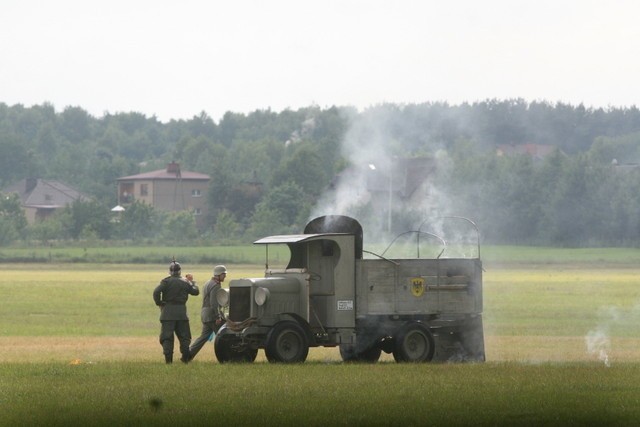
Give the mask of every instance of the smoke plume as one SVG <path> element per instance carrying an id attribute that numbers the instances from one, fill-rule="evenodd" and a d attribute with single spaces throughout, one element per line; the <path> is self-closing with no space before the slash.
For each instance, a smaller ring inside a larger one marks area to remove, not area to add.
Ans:
<path id="1" fill-rule="evenodd" d="M 608 367 L 611 365 L 611 355 L 613 349 L 611 339 L 612 334 L 623 336 L 631 331 L 638 332 L 640 317 L 640 303 L 638 303 L 628 310 L 612 306 L 599 309 L 599 322 L 592 330 L 588 331 L 585 337 L 586 350 L 588 354 L 596 357 Z"/>
<path id="2" fill-rule="evenodd" d="M 311 218 L 326 215 L 348 215 L 359 221 L 363 228 L 365 245 L 374 243 L 383 249 L 399 234 L 409 230 L 422 232 L 419 240 L 425 244 L 433 246 L 432 255 L 436 256 L 442 248 L 442 239 L 448 242 L 464 240 L 472 242 L 471 249 L 475 253 L 476 231 L 469 223 L 448 217 L 456 214 L 452 199 L 438 184 L 438 180 L 445 176 L 450 163 L 446 153 L 437 141 L 423 140 L 413 153 L 400 148 L 398 126 L 402 126 L 402 135 L 421 135 L 422 129 L 406 129 L 413 126 L 405 121 L 399 123 L 395 121 L 398 107 L 380 106 L 349 117 L 350 126 L 342 143 L 342 154 L 348 161 L 348 166 L 336 177 L 331 189 L 324 194 L 311 214 Z M 415 253 L 416 232 L 394 242 L 394 246 L 401 248 L 404 242 L 408 251 Z M 446 256 L 463 256 L 460 247 L 448 246 Z M 468 247 L 462 251 L 470 252 Z"/>
<path id="3" fill-rule="evenodd" d="M 599 326 L 596 329 L 589 331 L 585 337 L 585 341 L 588 354 L 596 356 L 606 367 L 610 367 L 609 354 L 611 350 L 611 342 L 609 338 L 609 332 L 608 327 Z"/>

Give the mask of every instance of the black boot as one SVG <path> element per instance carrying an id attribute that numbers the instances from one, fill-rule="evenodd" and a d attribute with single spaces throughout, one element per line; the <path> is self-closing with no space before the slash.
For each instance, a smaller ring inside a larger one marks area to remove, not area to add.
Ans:
<path id="1" fill-rule="evenodd" d="M 183 354 L 180 360 L 182 360 L 180 361 L 186 364 L 189 363 L 192 359 L 192 357 L 190 353 L 188 351 L 187 353 L 183 353 Z"/>
<path id="2" fill-rule="evenodd" d="M 173 355 L 171 354 L 165 354 L 165 363 L 168 364 L 172 364 L 173 360 Z"/>

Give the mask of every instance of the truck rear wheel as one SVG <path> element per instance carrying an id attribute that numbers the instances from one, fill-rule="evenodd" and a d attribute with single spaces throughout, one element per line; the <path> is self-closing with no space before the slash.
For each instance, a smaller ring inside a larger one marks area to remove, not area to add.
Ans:
<path id="1" fill-rule="evenodd" d="M 381 351 L 380 347 L 374 345 L 362 351 L 360 351 L 354 346 L 350 344 L 340 344 L 339 348 L 341 357 L 344 362 L 359 362 L 374 363 L 378 361 L 381 355 Z"/>
<path id="2" fill-rule="evenodd" d="M 265 354 L 269 362 L 276 363 L 300 363 L 305 361 L 307 357 L 309 349 L 308 341 L 305 333 L 301 326 L 292 321 L 283 321 L 276 324 L 267 335 L 265 349 Z"/>
<path id="3" fill-rule="evenodd" d="M 216 335 L 214 343 L 214 350 L 216 357 L 220 363 L 225 363 L 229 362 L 234 363 L 249 363 L 254 362 L 257 356 L 258 349 L 244 348 L 240 349 L 240 347 L 233 345 L 236 340 L 226 335 Z"/>
<path id="4" fill-rule="evenodd" d="M 401 328 L 395 340 L 395 347 L 393 351 L 393 355 L 396 362 L 428 362 L 432 360 L 435 349 L 434 339 L 430 331 L 425 327 L 418 323 L 409 323 Z"/>

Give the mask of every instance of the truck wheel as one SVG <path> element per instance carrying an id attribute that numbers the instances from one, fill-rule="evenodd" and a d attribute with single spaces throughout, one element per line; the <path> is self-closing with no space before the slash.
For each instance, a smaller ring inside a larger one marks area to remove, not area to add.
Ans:
<path id="1" fill-rule="evenodd" d="M 300 363 L 305 361 L 307 357 L 309 349 L 307 338 L 304 331 L 301 326 L 292 321 L 283 321 L 276 324 L 267 335 L 265 349 L 265 354 L 269 362 L 276 363 Z"/>
<path id="2" fill-rule="evenodd" d="M 429 330 L 420 324 L 416 323 L 411 323 L 401 328 L 395 340 L 395 347 L 393 351 L 393 355 L 396 362 L 428 362 L 432 360 L 434 354 L 435 348 L 433 336 Z"/>
<path id="3" fill-rule="evenodd" d="M 359 362 L 374 363 L 378 361 L 380 357 L 381 353 L 381 349 L 377 346 L 373 346 L 363 351 L 357 351 L 353 345 L 349 344 L 340 344 L 339 348 L 341 357 L 344 362 Z"/>
<path id="4" fill-rule="evenodd" d="M 250 363 L 256 360 L 258 350 L 256 349 L 245 348 L 241 350 L 233 346 L 235 340 L 225 335 L 216 335 L 214 343 L 214 350 L 216 357 L 220 363 L 225 363 L 229 362 L 234 363 Z"/>

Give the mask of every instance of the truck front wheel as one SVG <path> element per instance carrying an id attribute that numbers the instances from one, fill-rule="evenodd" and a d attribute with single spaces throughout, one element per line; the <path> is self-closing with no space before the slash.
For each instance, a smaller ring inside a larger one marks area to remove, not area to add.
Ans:
<path id="1" fill-rule="evenodd" d="M 269 362 L 276 363 L 300 363 L 305 361 L 307 357 L 309 349 L 308 341 L 304 331 L 301 326 L 292 321 L 283 321 L 276 324 L 267 335 L 265 349 L 265 354 Z"/>
<path id="2" fill-rule="evenodd" d="M 254 362 L 257 356 L 257 349 L 246 348 L 242 348 L 237 345 L 237 340 L 233 339 L 226 335 L 216 335 L 214 343 L 214 349 L 216 357 L 220 363 L 225 363 L 229 362 L 234 363 L 249 363 Z"/>
<path id="3" fill-rule="evenodd" d="M 396 362 L 428 362 L 432 360 L 435 349 L 434 339 L 430 331 L 425 327 L 418 323 L 409 323 L 401 328 L 395 339 L 395 347 L 393 351 L 393 355 Z"/>

